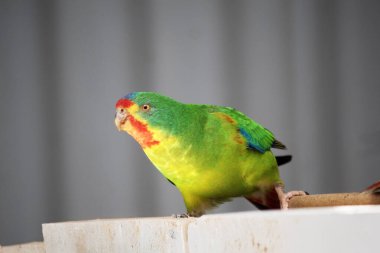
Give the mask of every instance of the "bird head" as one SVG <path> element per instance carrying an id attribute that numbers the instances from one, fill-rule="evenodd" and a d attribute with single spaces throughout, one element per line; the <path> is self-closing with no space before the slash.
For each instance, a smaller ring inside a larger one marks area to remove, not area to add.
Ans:
<path id="1" fill-rule="evenodd" d="M 170 132 L 178 115 L 178 108 L 181 104 L 172 99 L 152 92 L 132 92 L 117 101 L 116 106 L 115 124 L 118 130 L 127 132 L 137 141 L 138 141 L 143 148 L 159 144 L 161 137 L 162 139 L 162 132 Z M 157 134 L 159 131 L 161 134 Z"/>

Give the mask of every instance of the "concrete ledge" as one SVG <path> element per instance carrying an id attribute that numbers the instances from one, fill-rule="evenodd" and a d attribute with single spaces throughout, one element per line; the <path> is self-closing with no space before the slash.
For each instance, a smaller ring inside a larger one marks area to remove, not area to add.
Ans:
<path id="1" fill-rule="evenodd" d="M 219 215 L 211 216 L 199 219 L 189 225 L 188 236 L 189 252 L 278 252 L 299 253 L 343 252 L 347 253 L 368 252 L 375 252 L 379 250 L 379 238 L 378 229 L 380 225 L 380 207 L 368 206 L 348 206 L 344 207 L 292 210 L 285 212 L 275 211 Z"/>
<path id="2" fill-rule="evenodd" d="M 40 242 L 31 242 L 33 243 L 28 243 L 16 245 L 6 246 L 0 246 L 0 253 L 45 253 L 45 250 L 44 243 Z"/>
<path id="3" fill-rule="evenodd" d="M 92 252 L 90 253 L 105 252 L 110 253 L 119 252 L 186 252 L 187 240 L 187 225 L 195 219 L 192 218 L 186 219 L 166 218 L 138 218 L 134 219 L 95 220 L 89 221 L 69 222 L 61 223 L 43 224 L 43 234 L 47 253 L 75 252 Z"/>
<path id="4" fill-rule="evenodd" d="M 214 215 L 207 215 L 200 218 L 181 219 L 171 218 L 148 218 L 99 220 L 43 224 L 43 231 L 46 253 L 64 252 L 90 253 L 105 252 L 109 253 L 118 252 L 169 252 L 182 253 L 229 252 L 312 252 L 377 252 L 379 236 L 377 231 L 380 226 L 380 206 L 344 206 L 346 207 L 302 209 L 283 211 L 249 212 Z"/>

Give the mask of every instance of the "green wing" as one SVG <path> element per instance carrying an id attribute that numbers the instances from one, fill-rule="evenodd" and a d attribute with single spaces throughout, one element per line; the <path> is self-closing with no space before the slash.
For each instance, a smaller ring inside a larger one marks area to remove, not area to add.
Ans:
<path id="1" fill-rule="evenodd" d="M 286 149 L 285 145 L 275 139 L 273 133 L 256 122 L 251 119 L 241 112 L 235 109 L 230 107 L 225 107 L 213 106 L 209 109 L 211 113 L 222 113 L 229 117 L 233 119 L 233 121 L 229 120 L 232 124 L 234 124 L 242 136 L 247 142 L 248 148 L 256 150 L 262 153 L 266 152 L 272 148 Z"/>

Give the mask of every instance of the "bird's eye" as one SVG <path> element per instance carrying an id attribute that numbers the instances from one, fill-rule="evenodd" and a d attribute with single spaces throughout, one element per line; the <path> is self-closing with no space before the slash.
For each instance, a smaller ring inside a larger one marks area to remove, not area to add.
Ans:
<path id="1" fill-rule="evenodd" d="M 145 112 L 150 110 L 150 105 L 146 104 L 145 104 L 142 106 L 142 110 L 145 111 Z"/>
<path id="2" fill-rule="evenodd" d="M 124 113 L 125 111 L 122 107 L 120 110 L 120 113 Z"/>

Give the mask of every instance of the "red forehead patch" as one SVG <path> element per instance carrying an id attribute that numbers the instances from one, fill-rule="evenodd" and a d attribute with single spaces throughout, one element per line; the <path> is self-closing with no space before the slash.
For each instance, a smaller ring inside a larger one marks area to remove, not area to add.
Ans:
<path id="1" fill-rule="evenodd" d="M 122 98 L 118 100 L 116 104 L 116 108 L 128 108 L 134 104 L 133 102 L 127 99 L 123 98 Z"/>

